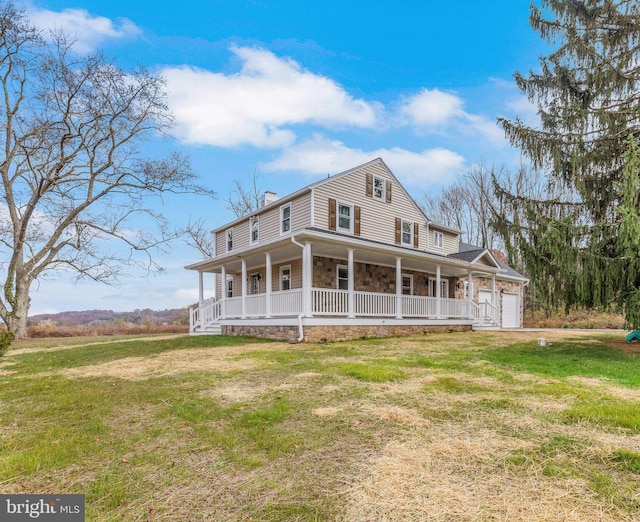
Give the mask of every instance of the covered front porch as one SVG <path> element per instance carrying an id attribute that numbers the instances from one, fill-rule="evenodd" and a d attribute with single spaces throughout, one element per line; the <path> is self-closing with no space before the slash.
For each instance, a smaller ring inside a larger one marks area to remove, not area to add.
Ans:
<path id="1" fill-rule="evenodd" d="M 225 256 L 199 264 L 199 305 L 190 311 L 190 332 L 195 333 L 218 333 L 222 326 L 297 324 L 302 328 L 306 325 L 323 324 L 329 325 L 384 324 L 498 326 L 500 318 L 495 280 L 496 268 L 480 265 L 474 267 L 462 261 L 405 248 L 379 244 L 315 231 L 309 232 L 266 246 L 261 253 L 254 249 L 244 255 Z M 490 298 L 482 302 L 473 301 L 473 278 L 477 274 L 491 280 Z M 204 275 L 208 272 L 213 274 L 213 297 L 205 297 Z"/>

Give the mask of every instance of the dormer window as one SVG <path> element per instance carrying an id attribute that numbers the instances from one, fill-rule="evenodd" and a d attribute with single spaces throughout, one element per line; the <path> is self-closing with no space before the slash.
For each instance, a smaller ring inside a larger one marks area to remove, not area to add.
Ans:
<path id="1" fill-rule="evenodd" d="M 233 228 L 226 230 L 226 251 L 229 252 L 233 251 Z"/>
<path id="2" fill-rule="evenodd" d="M 442 232 L 434 231 L 434 237 L 433 239 L 434 247 L 439 248 L 443 248 L 443 234 Z"/>
<path id="3" fill-rule="evenodd" d="M 250 244 L 257 244 L 259 241 L 259 220 L 258 216 L 252 216 L 250 219 Z"/>

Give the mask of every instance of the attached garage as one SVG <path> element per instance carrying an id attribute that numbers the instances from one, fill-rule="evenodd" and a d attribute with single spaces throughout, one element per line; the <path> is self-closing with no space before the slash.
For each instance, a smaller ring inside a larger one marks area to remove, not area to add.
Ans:
<path id="1" fill-rule="evenodd" d="M 514 293 L 504 292 L 502 296 L 502 307 L 501 328 L 520 328 L 520 294 Z"/>

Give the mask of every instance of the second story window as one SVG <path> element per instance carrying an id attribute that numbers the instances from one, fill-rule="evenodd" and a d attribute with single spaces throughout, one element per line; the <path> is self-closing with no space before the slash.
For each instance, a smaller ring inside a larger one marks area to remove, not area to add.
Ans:
<path id="1" fill-rule="evenodd" d="M 353 213 L 353 207 L 350 205 L 342 203 L 338 203 L 338 229 L 345 232 L 352 233 L 353 231 L 353 221 L 352 217 Z"/>
<path id="2" fill-rule="evenodd" d="M 404 245 L 413 246 L 413 223 L 409 221 L 402 220 L 402 228 L 401 243 Z"/>
<path id="3" fill-rule="evenodd" d="M 373 179 L 373 198 L 383 201 L 386 201 L 386 181 L 382 178 L 374 176 Z"/>
<path id="4" fill-rule="evenodd" d="M 434 231 L 434 247 L 439 248 L 443 248 L 443 234 L 442 232 Z"/>
<path id="5" fill-rule="evenodd" d="M 280 207 L 281 227 L 281 234 L 285 234 L 291 230 L 291 208 L 290 204 Z"/>
<path id="6" fill-rule="evenodd" d="M 233 229 L 231 228 L 226 231 L 226 251 L 230 253 L 233 249 Z"/>
<path id="7" fill-rule="evenodd" d="M 259 241 L 259 220 L 258 216 L 252 216 L 250 219 L 250 244 L 257 244 Z"/>

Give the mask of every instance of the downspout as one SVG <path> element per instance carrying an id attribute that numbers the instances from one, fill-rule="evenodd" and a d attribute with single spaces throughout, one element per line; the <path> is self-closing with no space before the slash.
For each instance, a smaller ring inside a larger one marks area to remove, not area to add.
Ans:
<path id="1" fill-rule="evenodd" d="M 304 333 L 302 319 L 304 315 L 305 314 L 299 314 L 298 316 L 298 320 L 299 336 L 297 340 L 297 342 L 302 342 L 304 339 Z"/>
<path id="2" fill-rule="evenodd" d="M 302 342 L 304 339 L 304 333 L 302 319 L 304 315 L 305 314 L 299 314 L 298 316 L 298 320 L 299 336 L 297 340 L 297 342 Z M 303 244 L 299 243 L 295 238 L 293 235 L 291 238 L 292 243 L 298 246 L 304 251 L 305 248 Z"/>

